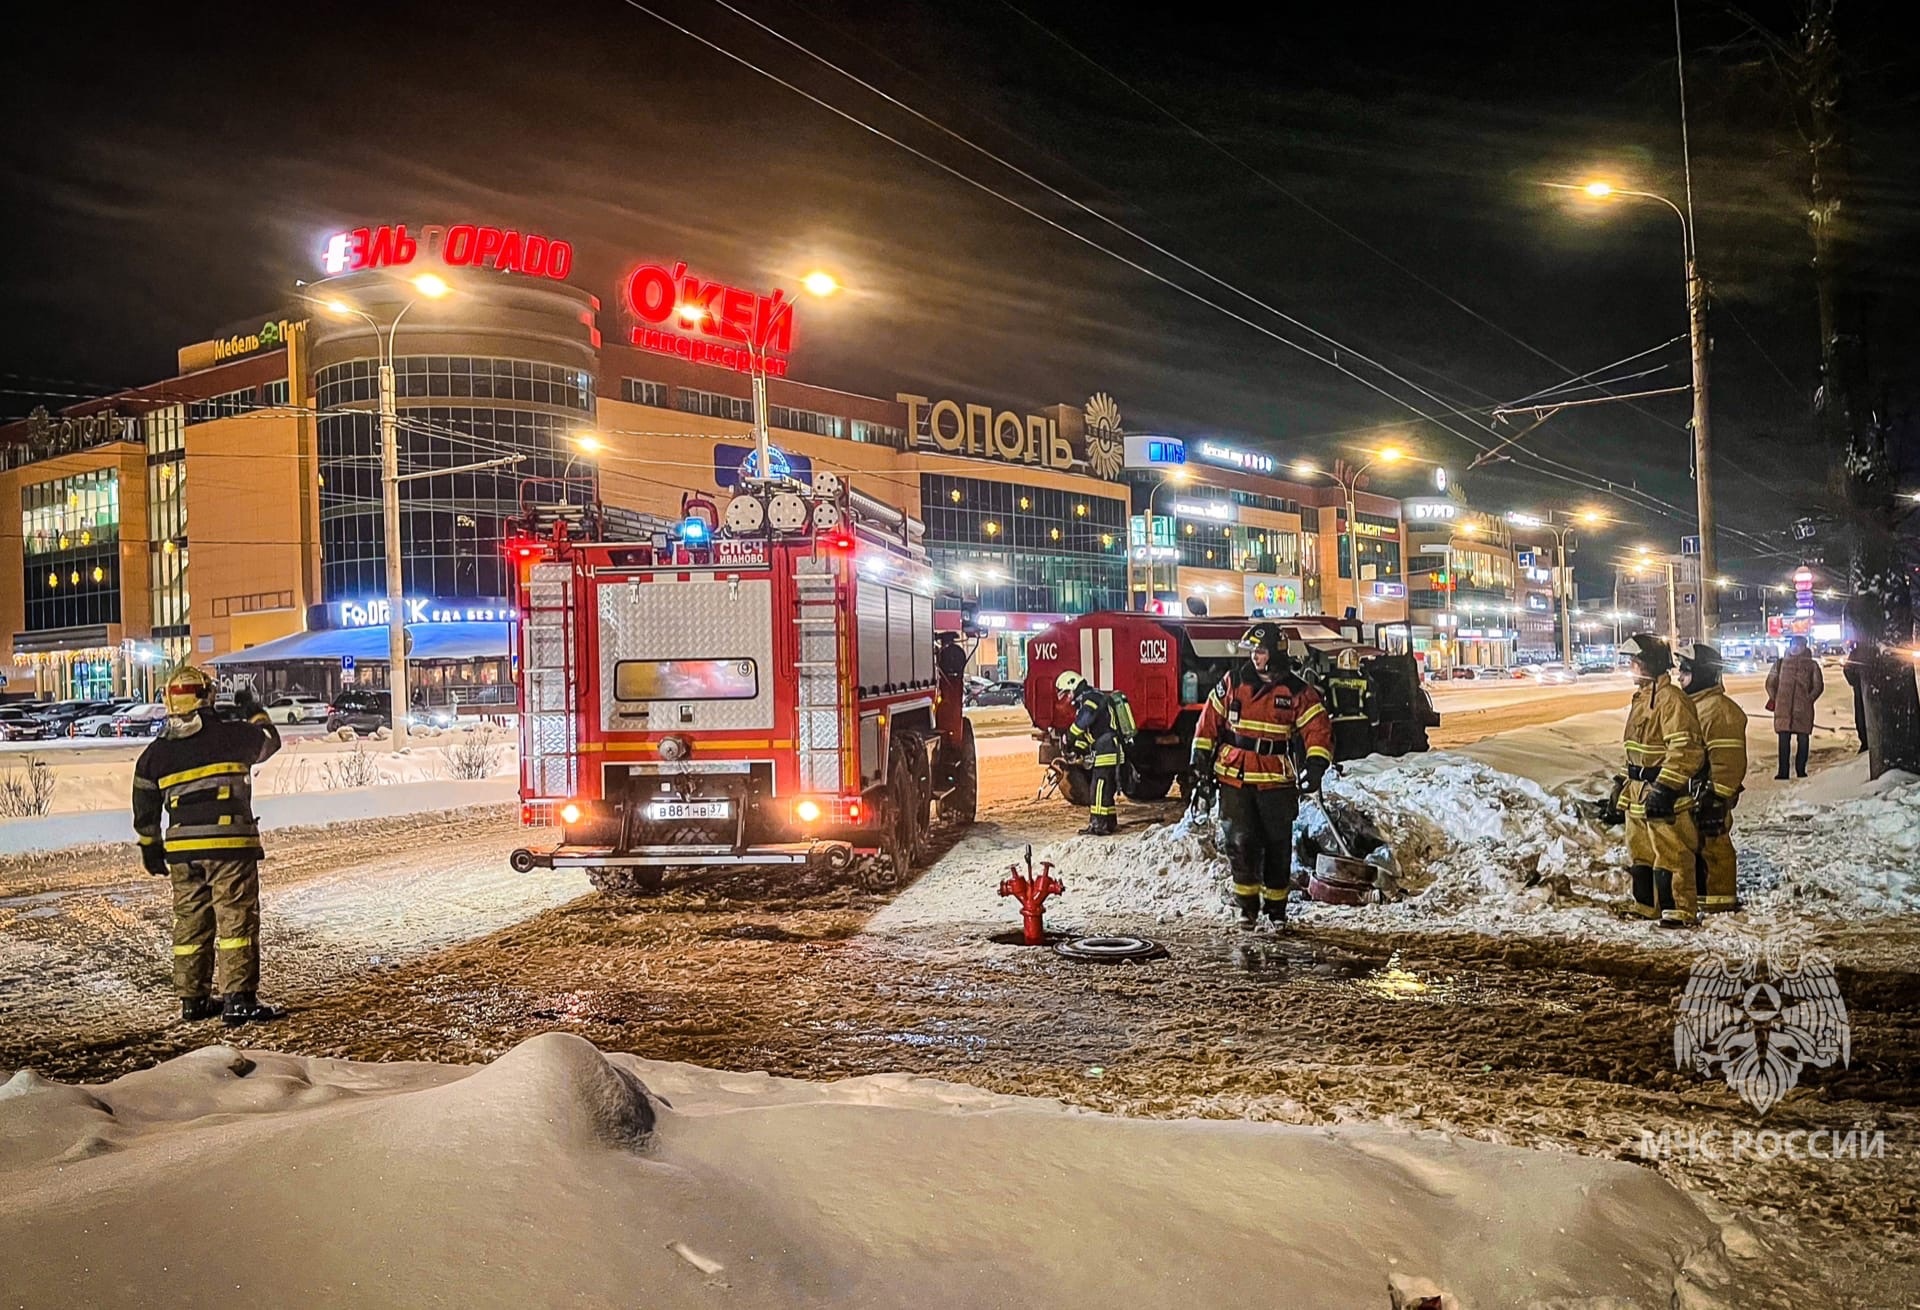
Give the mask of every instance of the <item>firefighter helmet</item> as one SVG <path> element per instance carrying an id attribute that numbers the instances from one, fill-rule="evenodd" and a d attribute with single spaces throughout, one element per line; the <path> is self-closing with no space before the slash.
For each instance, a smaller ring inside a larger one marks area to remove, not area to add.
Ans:
<path id="1" fill-rule="evenodd" d="M 1343 671 L 1358 671 L 1361 663 L 1361 651 L 1356 647 L 1349 647 L 1340 651 L 1336 657 L 1336 667 Z"/>
<path id="2" fill-rule="evenodd" d="M 1076 693 L 1085 682 L 1083 675 L 1073 670 L 1062 671 L 1056 678 L 1055 683 L 1056 694 L 1060 697 L 1070 697 Z"/>
<path id="3" fill-rule="evenodd" d="M 182 665 L 168 677 L 164 693 L 164 700 L 169 714 L 176 717 L 188 715 L 206 707 L 213 699 L 215 688 L 214 680 L 204 671 L 191 665 Z"/>
<path id="4" fill-rule="evenodd" d="M 1667 642 L 1650 633 L 1636 633 L 1620 644 L 1619 652 L 1641 666 L 1649 676 L 1655 677 L 1670 670 L 1672 666 L 1672 652 Z"/>
<path id="5" fill-rule="evenodd" d="M 1292 672 L 1293 664 L 1287 649 L 1287 643 L 1279 625 L 1271 622 L 1262 622 L 1249 627 L 1239 645 L 1250 652 L 1264 650 L 1269 653 L 1268 676 L 1280 676 Z"/>
<path id="6" fill-rule="evenodd" d="M 1706 643 L 1697 641 L 1683 644 L 1676 653 L 1677 659 L 1682 666 L 1692 665 L 1703 670 L 1720 670 L 1723 666 L 1723 657 L 1716 647 Z"/>

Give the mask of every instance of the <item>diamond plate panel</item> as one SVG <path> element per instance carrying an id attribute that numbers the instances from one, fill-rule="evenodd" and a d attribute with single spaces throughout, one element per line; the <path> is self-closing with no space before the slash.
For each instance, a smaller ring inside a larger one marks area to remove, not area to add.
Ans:
<path id="1" fill-rule="evenodd" d="M 638 584 L 619 582 L 599 584 L 597 601 L 602 687 L 613 688 L 615 665 L 622 660 L 702 659 L 753 659 L 758 671 L 759 693 L 753 700 L 656 702 L 671 707 L 671 721 L 655 723 L 661 729 L 772 731 L 775 677 L 771 636 L 772 611 L 771 584 L 767 579 L 718 580 L 702 576 L 691 581 L 661 580 Z M 603 728 L 614 728 L 615 701 L 608 695 L 600 707 Z M 680 718 L 681 705 L 690 706 L 688 719 Z"/>

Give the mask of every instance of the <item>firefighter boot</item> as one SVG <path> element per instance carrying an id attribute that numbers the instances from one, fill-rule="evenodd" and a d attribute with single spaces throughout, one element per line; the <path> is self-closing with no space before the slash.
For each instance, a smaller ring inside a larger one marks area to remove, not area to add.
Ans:
<path id="1" fill-rule="evenodd" d="M 221 998 L 207 997 L 181 998 L 181 1022 L 199 1022 L 222 1016 L 224 1009 L 224 1004 Z"/>
<path id="2" fill-rule="evenodd" d="M 1638 917 L 1652 919 L 1659 917 L 1659 907 L 1655 892 L 1656 872 L 1653 866 L 1635 863 L 1630 869 L 1633 904 L 1633 910 Z"/>
<path id="3" fill-rule="evenodd" d="M 1088 824 L 1079 831 L 1080 835 L 1102 836 L 1113 835 L 1117 832 L 1117 818 L 1111 814 L 1096 814 L 1091 816 Z"/>
<path id="4" fill-rule="evenodd" d="M 264 1004 L 258 1001 L 256 994 L 250 991 L 228 993 L 225 997 L 222 1018 L 226 1027 L 237 1027 L 250 1022 L 266 1022 L 283 1018 L 286 1012 Z"/>
<path id="5" fill-rule="evenodd" d="M 1284 885 L 1279 887 L 1263 887 L 1261 895 L 1263 913 L 1268 923 L 1277 930 L 1285 930 L 1288 926 L 1287 903 L 1288 888 Z"/>

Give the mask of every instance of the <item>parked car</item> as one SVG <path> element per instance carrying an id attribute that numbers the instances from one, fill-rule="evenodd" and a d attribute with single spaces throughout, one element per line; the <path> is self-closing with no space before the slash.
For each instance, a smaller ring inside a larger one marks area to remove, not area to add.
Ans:
<path id="1" fill-rule="evenodd" d="M 72 719 L 67 728 L 67 735 L 77 737 L 108 737 L 116 735 L 114 724 L 120 715 L 137 706 L 113 703 L 107 708 Z"/>
<path id="2" fill-rule="evenodd" d="M 0 708 L 0 740 L 12 741 L 25 740 L 44 740 L 51 734 L 45 723 L 24 707 L 5 706 Z"/>
<path id="3" fill-rule="evenodd" d="M 344 727 L 351 727 L 357 734 L 368 735 L 381 728 L 391 729 L 392 719 L 389 694 L 385 691 L 350 689 L 341 692 L 329 707 L 325 723 L 327 732 L 335 732 Z"/>
<path id="4" fill-rule="evenodd" d="M 1450 680 L 1473 680 L 1476 676 L 1475 670 L 1468 666 L 1454 666 L 1447 675 Z"/>
<path id="5" fill-rule="evenodd" d="M 112 735 L 127 737 L 154 737 L 160 735 L 169 716 L 167 708 L 164 704 L 155 702 L 133 705 L 112 718 Z"/>
<path id="6" fill-rule="evenodd" d="M 274 723 L 287 725 L 312 722 L 321 722 L 329 718 L 330 708 L 326 702 L 317 697 L 301 694 L 284 694 L 271 698 L 266 707 L 267 716 Z"/>
<path id="7" fill-rule="evenodd" d="M 1024 701 L 1024 683 L 1019 681 L 999 681 L 978 692 L 971 703 L 979 707 L 997 707 L 1021 705 Z"/>
<path id="8" fill-rule="evenodd" d="M 116 712 L 131 701 L 97 700 L 75 700 L 56 703 L 41 717 L 54 736 L 75 736 L 74 726 L 80 720 L 94 716 Z"/>

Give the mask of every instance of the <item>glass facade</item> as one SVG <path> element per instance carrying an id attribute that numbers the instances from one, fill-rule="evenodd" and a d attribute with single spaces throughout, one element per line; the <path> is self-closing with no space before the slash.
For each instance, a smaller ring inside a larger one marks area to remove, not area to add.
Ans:
<path id="1" fill-rule="evenodd" d="M 1077 614 L 1103 609 L 1124 609 L 1126 596 L 1125 507 L 1114 499 L 942 474 L 922 474 L 921 489 L 929 552 L 948 584 L 989 611 Z"/>
<path id="2" fill-rule="evenodd" d="M 189 637 L 189 557 L 186 510 L 185 428 L 189 419 L 185 407 L 176 405 L 149 414 L 144 428 L 147 472 L 150 615 L 153 637 L 175 658 L 185 654 Z"/>
<path id="3" fill-rule="evenodd" d="M 517 464 L 402 483 L 401 525 L 404 585 L 407 595 L 500 598 L 511 592 L 503 545 L 509 519 L 518 514 L 523 483 L 561 478 L 575 455 L 568 433 L 590 424 L 595 399 L 591 376 L 584 371 L 522 360 L 417 355 L 395 360 L 400 470 L 404 474 L 455 468 L 515 453 L 525 457 Z M 386 589 L 378 415 L 370 409 L 333 413 L 338 407 L 377 399 L 378 365 L 364 358 L 321 369 L 316 381 L 321 476 L 322 587 L 328 601 L 383 595 Z M 487 396 L 506 405 L 438 405 L 416 403 L 422 398 Z M 576 481 L 567 491 L 575 499 L 587 495 L 587 485 Z"/>
<path id="4" fill-rule="evenodd" d="M 23 581 L 25 629 L 32 632 L 121 622 L 119 562 L 119 477 L 115 470 L 97 470 L 21 487 L 21 515 L 24 552 Z"/>

